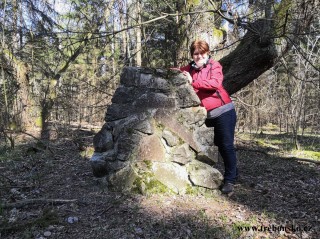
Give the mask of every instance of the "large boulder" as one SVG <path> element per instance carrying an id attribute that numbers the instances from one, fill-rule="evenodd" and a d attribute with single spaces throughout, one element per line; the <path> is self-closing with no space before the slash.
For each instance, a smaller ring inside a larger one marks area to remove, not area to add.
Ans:
<path id="1" fill-rule="evenodd" d="M 153 191 L 155 187 L 160 186 L 174 192 L 184 194 L 189 187 L 199 187 L 215 189 L 221 184 L 222 176 L 220 172 L 212 167 L 218 160 L 217 148 L 213 145 L 213 128 L 206 128 L 204 121 L 206 117 L 206 111 L 200 104 L 198 97 L 183 75 L 177 72 L 133 67 L 125 67 L 121 76 L 120 85 L 113 96 L 112 103 L 107 109 L 104 125 L 94 138 L 94 145 L 95 151 L 90 161 L 94 176 L 107 178 L 109 188 L 120 191 L 137 189 L 143 193 L 147 190 Z"/>

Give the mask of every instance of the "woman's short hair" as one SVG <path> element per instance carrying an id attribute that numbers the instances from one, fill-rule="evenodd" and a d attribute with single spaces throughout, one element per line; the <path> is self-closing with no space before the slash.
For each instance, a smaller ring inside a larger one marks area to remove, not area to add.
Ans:
<path id="1" fill-rule="evenodd" d="M 203 54 L 209 52 L 209 46 L 207 42 L 203 40 L 196 40 L 192 42 L 190 47 L 190 51 L 191 57 L 196 49 L 198 50 L 200 54 Z"/>

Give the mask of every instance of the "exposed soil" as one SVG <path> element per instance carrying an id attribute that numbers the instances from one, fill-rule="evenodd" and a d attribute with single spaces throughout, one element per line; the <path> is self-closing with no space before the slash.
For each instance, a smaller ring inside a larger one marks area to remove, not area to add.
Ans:
<path id="1" fill-rule="evenodd" d="M 277 152 L 238 139 L 239 168 L 241 176 L 232 196 L 223 196 L 218 191 L 198 193 L 198 195 L 145 195 L 116 193 L 108 191 L 104 180 L 93 178 L 88 157 L 92 148 L 93 131 L 75 130 L 64 135 L 59 133 L 59 139 L 52 141 L 47 149 L 25 135 L 21 142 L 28 142 L 17 146 L 14 150 L 6 149 L 1 146 L 0 161 L 0 238 L 68 238 L 72 239 L 87 238 L 97 239 L 102 238 L 214 238 L 320 238 L 320 169 L 319 164 L 281 157 Z M 217 166 L 221 171 L 223 166 L 220 161 Z"/>

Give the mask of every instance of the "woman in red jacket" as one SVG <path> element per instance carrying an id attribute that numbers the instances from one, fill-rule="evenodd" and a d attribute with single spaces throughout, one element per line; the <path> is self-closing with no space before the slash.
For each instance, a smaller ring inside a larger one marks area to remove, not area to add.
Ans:
<path id="1" fill-rule="evenodd" d="M 225 168 L 224 179 L 224 183 L 221 189 L 222 193 L 232 193 L 237 176 L 237 160 L 234 145 L 234 136 L 236 121 L 236 114 L 234 106 L 229 95 L 222 85 L 223 79 L 222 67 L 219 62 L 214 61 L 209 54 L 209 46 L 206 41 L 196 40 L 190 45 L 190 51 L 193 61 L 180 69 L 184 75 L 188 78 L 189 82 L 193 87 L 201 102 L 201 106 L 205 107 L 207 111 L 206 125 L 209 127 L 214 127 L 214 142 L 218 149 L 223 159 Z"/>

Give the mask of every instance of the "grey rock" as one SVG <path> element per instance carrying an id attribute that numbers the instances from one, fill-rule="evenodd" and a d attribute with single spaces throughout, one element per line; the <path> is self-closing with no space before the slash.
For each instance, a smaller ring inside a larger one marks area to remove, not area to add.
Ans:
<path id="1" fill-rule="evenodd" d="M 108 180 L 110 189 L 116 191 L 129 191 L 132 187 L 133 183 L 137 176 L 134 171 L 130 164 L 123 168 L 115 172 L 114 174 L 109 175 Z"/>
<path id="2" fill-rule="evenodd" d="M 80 220 L 79 219 L 78 217 L 68 217 L 67 220 L 67 222 L 71 224 L 76 223 Z"/>
<path id="3" fill-rule="evenodd" d="M 121 161 L 117 160 L 115 161 L 106 161 L 106 167 L 108 172 L 111 173 L 119 171 L 119 170 L 124 168 L 128 166 L 129 164 L 129 162 L 127 161 Z"/>
<path id="4" fill-rule="evenodd" d="M 49 237 L 53 234 L 49 231 L 45 231 L 43 235 L 46 237 Z"/>
<path id="5" fill-rule="evenodd" d="M 152 75 L 148 74 L 149 75 L 143 74 L 141 74 L 140 82 L 140 86 L 148 88 L 149 90 L 162 92 L 169 93 L 170 91 L 170 86 L 167 80 L 164 79 L 159 77 L 156 77 Z"/>
<path id="6" fill-rule="evenodd" d="M 90 160 L 93 161 L 97 161 L 101 160 L 106 161 L 114 161 L 115 159 L 115 155 L 116 153 L 114 149 L 111 150 L 110 150 L 103 152 L 94 152 L 94 153 L 91 158 Z"/>
<path id="7" fill-rule="evenodd" d="M 172 161 L 184 165 L 192 161 L 192 158 L 194 158 L 194 153 L 189 149 L 189 145 L 185 143 L 186 144 L 181 145 L 173 150 L 173 154 Z"/>
<path id="8" fill-rule="evenodd" d="M 193 107 L 198 106 L 200 105 L 200 101 L 198 97 L 195 93 L 195 92 L 190 85 L 186 85 L 179 87 L 177 91 L 177 96 L 178 106 L 182 108 Z"/>
<path id="9" fill-rule="evenodd" d="M 116 158 L 122 161 L 125 161 L 130 159 L 131 155 L 133 155 L 137 149 L 140 141 L 142 137 L 141 135 L 134 133 L 135 132 L 131 129 L 128 129 L 119 135 L 117 143 L 115 145 L 115 151 L 117 152 L 117 156 Z M 118 156 L 122 155 L 121 156 L 121 157 Z"/>
<path id="10" fill-rule="evenodd" d="M 188 84 L 188 80 L 187 79 L 182 73 L 176 71 L 172 71 L 167 73 L 169 74 L 167 75 L 169 82 L 171 82 L 172 85 L 177 87 L 178 86 L 185 85 L 183 84 Z"/>
<path id="11" fill-rule="evenodd" d="M 135 233 L 138 235 L 143 235 L 143 230 L 139 227 L 138 227 L 134 229 Z"/>
<path id="12" fill-rule="evenodd" d="M 212 146 L 210 147 L 206 147 L 206 150 L 198 153 L 197 154 L 196 158 L 197 160 L 212 166 L 216 164 L 218 161 L 218 152 L 216 147 Z"/>
<path id="13" fill-rule="evenodd" d="M 211 189 L 216 189 L 221 185 L 223 178 L 222 174 L 216 169 L 206 164 L 201 162 L 193 161 L 193 162 L 189 164 L 187 168 L 191 182 L 195 185 Z"/>
<path id="14" fill-rule="evenodd" d="M 155 161 L 164 162 L 165 160 L 165 149 L 162 145 L 162 143 L 160 139 L 157 135 L 153 134 L 155 135 L 146 136 L 141 139 L 139 143 L 139 147 L 137 153 L 137 159 L 138 159 L 142 161 L 148 160 L 146 161 Z"/>
<path id="15" fill-rule="evenodd" d="M 156 70 L 155 74 L 160 77 L 166 78 L 166 77 L 168 74 L 168 70 L 162 69 L 156 69 Z"/>
<path id="16" fill-rule="evenodd" d="M 140 109 L 136 109 L 132 103 L 121 104 L 113 103 L 115 104 L 111 104 L 108 108 L 105 116 L 105 120 L 106 122 L 113 121 L 126 118 L 127 117 L 140 111 Z"/>
<path id="17" fill-rule="evenodd" d="M 194 140 L 193 132 L 192 132 L 177 119 L 177 114 L 176 112 L 168 111 L 158 110 L 154 116 L 157 121 L 173 132 L 185 142 L 189 144 L 194 150 L 198 152 L 201 151 L 198 145 Z"/>
<path id="18" fill-rule="evenodd" d="M 214 146 L 214 129 L 212 128 L 207 128 L 207 127 L 203 125 L 202 127 L 196 127 L 194 133 L 194 138 L 200 145 L 209 146 Z"/>
<path id="19" fill-rule="evenodd" d="M 191 107 L 189 108 L 184 108 L 179 110 L 179 112 L 177 112 L 178 116 L 178 118 L 182 121 L 185 126 L 192 126 L 195 128 L 201 127 L 204 123 L 206 118 L 206 112 L 205 108 L 201 107 Z"/>
<path id="20" fill-rule="evenodd" d="M 119 104 L 132 104 L 136 98 L 138 94 L 137 93 L 137 89 L 134 87 L 127 87 L 121 86 L 117 88 L 112 99 L 112 103 Z"/>
<path id="21" fill-rule="evenodd" d="M 140 74 L 141 69 L 137 67 L 124 67 L 122 73 L 120 77 L 120 84 L 124 86 L 138 86 L 140 81 Z"/>
<path id="22" fill-rule="evenodd" d="M 139 129 L 143 127 L 138 125 L 143 123 L 148 120 L 146 119 L 148 118 L 147 113 L 142 113 L 140 114 L 133 114 L 124 119 L 117 120 L 112 122 L 109 122 L 109 124 L 112 128 L 112 133 L 115 139 L 118 140 L 119 135 L 120 135 L 124 132 L 132 131 L 135 128 Z M 146 128 L 145 130 L 149 132 L 147 128 L 149 126 L 145 126 Z"/>
<path id="23" fill-rule="evenodd" d="M 102 177 L 108 174 L 107 163 L 103 158 L 92 156 L 91 161 L 90 159 L 90 163 L 93 173 L 93 175 L 96 177 Z"/>
<path id="24" fill-rule="evenodd" d="M 140 109 L 140 110 L 144 109 L 157 108 L 174 108 L 175 106 L 175 99 L 173 98 L 171 98 L 166 95 L 162 93 L 149 92 L 151 93 L 146 93 L 142 95 L 138 98 L 137 99 L 134 105 L 136 109 Z"/>
<path id="25" fill-rule="evenodd" d="M 188 175 L 185 167 L 179 166 L 178 164 L 170 163 L 166 163 L 154 162 L 152 166 L 153 171 L 155 175 L 155 178 L 162 183 L 175 192 L 180 194 L 184 194 L 187 188 L 187 187 L 191 185 L 189 180 L 188 179 Z"/>
<path id="26" fill-rule="evenodd" d="M 177 145 L 179 142 L 179 138 L 176 136 L 170 131 L 165 129 L 162 134 L 162 136 L 165 140 L 168 146 L 172 147 Z"/>
<path id="27" fill-rule="evenodd" d="M 115 151 L 113 150 L 109 150 L 109 151 L 101 153 L 97 152 L 94 153 L 90 159 L 90 163 L 95 177 L 102 177 L 104 176 L 113 170 L 113 169 L 109 164 L 115 160 Z"/>
<path id="28" fill-rule="evenodd" d="M 140 121 L 136 123 L 133 127 L 133 129 L 138 131 L 144 134 L 146 134 L 150 135 L 154 133 L 154 129 L 152 123 L 151 125 L 151 120 L 143 120 L 145 121 Z"/>
<path id="29" fill-rule="evenodd" d="M 149 68 L 139 67 L 141 73 L 146 74 L 154 74 L 152 75 L 156 74 L 156 70 L 152 68 Z"/>
<path id="30" fill-rule="evenodd" d="M 152 74 L 141 73 L 140 76 L 140 83 L 139 85 L 143 87 L 149 87 L 152 83 L 154 78 Z"/>
<path id="31" fill-rule="evenodd" d="M 96 152 L 103 152 L 112 149 L 114 144 L 113 139 L 112 133 L 110 131 L 106 130 L 104 128 L 101 130 L 94 136 L 93 141 L 94 148 Z"/>

